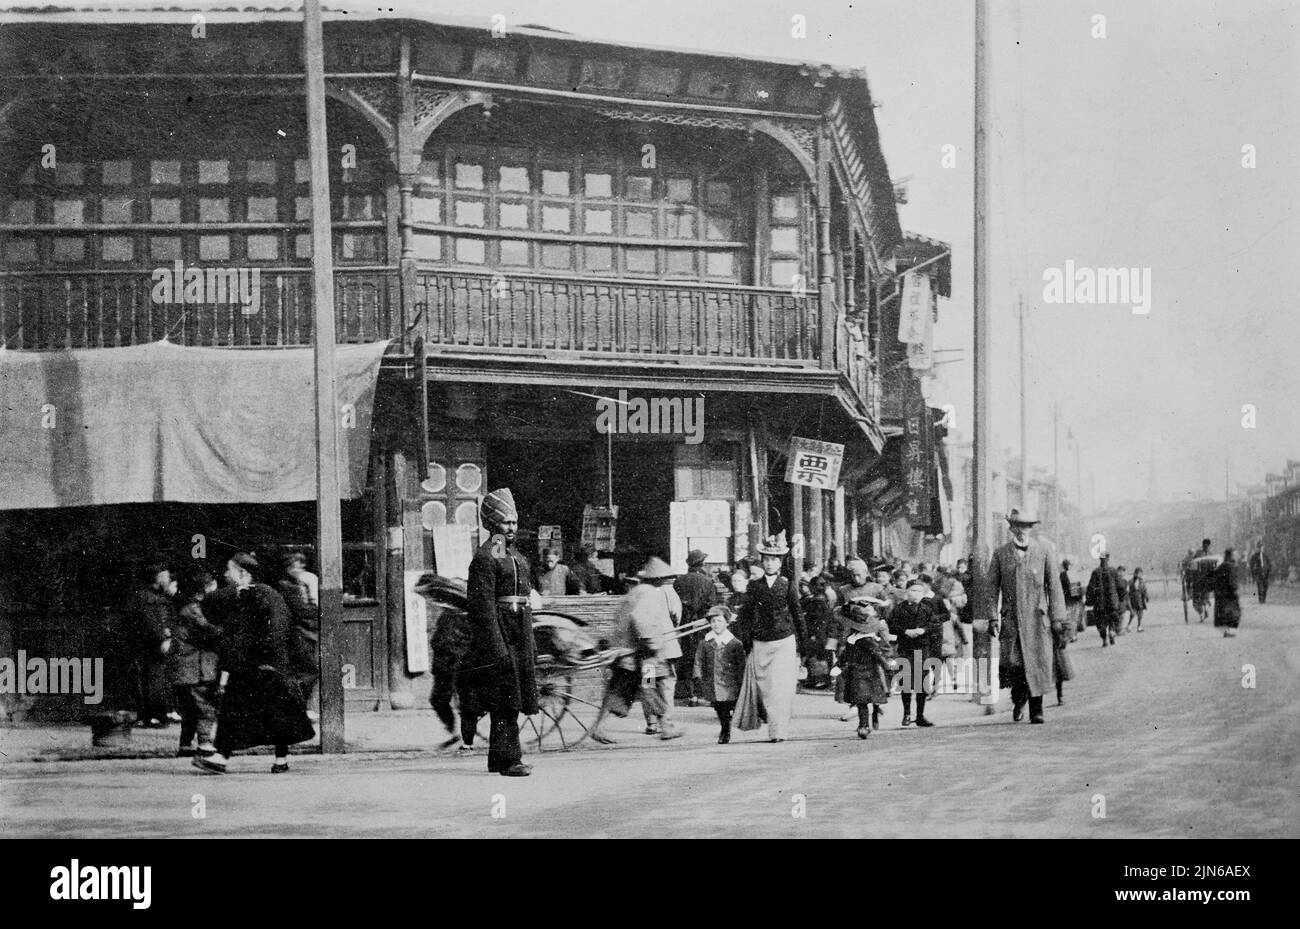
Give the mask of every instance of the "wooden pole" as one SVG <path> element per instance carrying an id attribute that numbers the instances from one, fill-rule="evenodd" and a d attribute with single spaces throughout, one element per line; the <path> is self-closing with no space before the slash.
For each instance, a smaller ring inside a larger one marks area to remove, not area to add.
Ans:
<path id="1" fill-rule="evenodd" d="M 1020 407 L 1020 488 L 1019 505 L 1023 508 L 1027 508 L 1030 500 L 1028 483 L 1029 479 L 1029 469 L 1027 459 L 1027 397 L 1025 332 L 1026 316 L 1022 296 L 1018 300 L 1019 331 Z"/>
<path id="2" fill-rule="evenodd" d="M 990 110 L 989 90 L 988 17 L 988 0 L 976 0 L 975 15 L 974 216 L 974 328 L 973 493 L 974 549 L 972 563 L 975 602 L 974 618 L 986 622 L 990 619 L 987 569 L 991 551 L 990 475 L 989 368 L 990 331 L 988 277 L 988 121 Z M 987 663 L 981 677 L 981 688 L 985 692 L 974 696 L 991 714 L 996 706 L 999 690 L 996 675 L 999 653 L 997 639 L 976 632 L 976 659 Z"/>
<path id="3" fill-rule="evenodd" d="M 311 214 L 315 379 L 315 412 L 317 437 L 317 550 L 319 562 L 321 745 L 323 754 L 345 752 L 343 693 L 341 671 L 342 617 L 342 556 L 335 348 L 332 247 L 326 123 L 321 0 L 304 0 L 304 63 L 306 75 L 307 120 L 312 206 Z"/>

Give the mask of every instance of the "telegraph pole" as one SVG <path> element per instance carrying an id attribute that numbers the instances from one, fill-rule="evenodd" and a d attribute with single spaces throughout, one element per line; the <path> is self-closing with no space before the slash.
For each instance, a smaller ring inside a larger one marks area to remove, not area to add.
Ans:
<path id="1" fill-rule="evenodd" d="M 1059 526 L 1060 509 L 1059 448 L 1059 406 L 1055 400 L 1052 407 L 1053 417 L 1053 466 L 1052 489 L 1052 529 L 1056 542 L 1060 544 L 1061 534 Z"/>
<path id="2" fill-rule="evenodd" d="M 1027 397 L 1025 339 L 1025 313 L 1022 295 L 1018 300 L 1019 332 L 1020 418 L 1020 493 L 1019 506 L 1027 509 L 1029 500 L 1027 452 L 1027 417 L 1026 413 Z"/>
<path id="3" fill-rule="evenodd" d="M 317 468 L 317 550 L 319 573 L 320 732 L 322 753 L 340 753 L 345 750 L 343 697 L 340 652 L 342 633 L 342 558 L 335 347 L 331 215 L 330 210 L 321 0 L 305 0 L 303 39 L 310 174 L 314 333 L 315 401 Z"/>
<path id="4" fill-rule="evenodd" d="M 976 626 L 986 625 L 991 618 L 988 613 L 987 567 L 990 559 L 992 526 L 989 504 L 990 479 L 989 364 L 990 335 L 988 273 L 988 124 L 990 101 L 987 0 L 975 0 L 974 195 L 974 286 L 973 293 L 974 327 L 973 364 L 974 368 L 973 413 L 973 493 L 974 549 L 971 567 L 974 584 Z M 999 692 L 996 674 L 999 659 L 998 640 L 985 633 L 975 632 L 975 664 L 984 666 L 973 699 L 985 706 L 985 713 L 994 713 Z"/>

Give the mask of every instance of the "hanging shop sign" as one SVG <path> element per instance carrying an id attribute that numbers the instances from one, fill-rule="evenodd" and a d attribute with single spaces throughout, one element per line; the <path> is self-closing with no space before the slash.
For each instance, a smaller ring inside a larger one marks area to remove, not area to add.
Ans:
<path id="1" fill-rule="evenodd" d="M 612 552 L 615 548 L 618 506 L 606 507 L 586 505 L 584 510 L 581 543 L 591 552 Z"/>
<path id="2" fill-rule="evenodd" d="M 933 432 L 929 411 L 917 381 L 913 378 L 906 378 L 904 390 L 904 408 L 905 414 L 902 461 L 905 495 L 905 508 L 908 519 L 914 528 L 927 530 L 932 524 L 931 500 L 933 491 L 933 453 L 932 442 Z"/>
<path id="3" fill-rule="evenodd" d="M 787 459 L 786 482 L 824 489 L 834 489 L 838 484 L 844 453 L 844 445 L 792 436 Z"/>

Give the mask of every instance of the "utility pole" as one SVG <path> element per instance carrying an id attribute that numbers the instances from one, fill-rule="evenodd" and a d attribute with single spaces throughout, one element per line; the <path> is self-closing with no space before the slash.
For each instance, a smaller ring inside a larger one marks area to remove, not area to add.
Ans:
<path id="1" fill-rule="evenodd" d="M 1061 535 L 1059 527 L 1060 509 L 1059 452 L 1059 404 L 1054 400 L 1052 409 L 1053 413 L 1053 456 L 1052 489 L 1052 531 L 1055 539 L 1059 545 Z"/>
<path id="2" fill-rule="evenodd" d="M 311 200 L 312 271 L 313 287 L 316 447 L 317 457 L 317 553 L 319 573 L 319 644 L 320 732 L 322 753 L 341 753 L 345 750 L 343 694 L 341 672 L 342 609 L 342 556 L 338 440 L 331 216 L 330 209 L 321 0 L 305 0 L 303 37 Z"/>
<path id="3" fill-rule="evenodd" d="M 1022 295 L 1018 297 L 1020 372 L 1020 494 L 1019 505 L 1023 508 L 1028 507 L 1029 498 L 1027 452 L 1027 416 L 1026 412 L 1027 398 L 1025 338 L 1025 313 Z"/>
<path id="4" fill-rule="evenodd" d="M 989 622 L 987 572 L 991 550 L 990 476 L 989 367 L 990 332 L 988 276 L 988 122 L 990 111 L 988 28 L 988 0 L 975 0 L 974 201 L 974 274 L 973 305 L 974 315 L 973 464 L 972 512 L 974 524 L 974 547 L 971 566 L 975 599 L 974 616 L 977 628 Z M 997 675 L 1000 645 L 995 637 L 976 631 L 975 636 L 974 664 L 981 670 L 973 699 L 984 705 L 986 714 L 994 713 L 1000 690 Z"/>

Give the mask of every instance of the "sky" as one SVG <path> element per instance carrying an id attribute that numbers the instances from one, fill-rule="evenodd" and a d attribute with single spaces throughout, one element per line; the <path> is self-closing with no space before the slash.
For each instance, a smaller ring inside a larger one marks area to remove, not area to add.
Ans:
<path id="1" fill-rule="evenodd" d="M 992 0 L 990 39 L 992 109 L 990 139 L 991 426 L 996 447 L 1019 451 L 1018 297 L 1026 306 L 1028 461 L 1053 467 L 1053 407 L 1059 410 L 1060 476 L 1067 491 L 1082 485 L 1085 506 L 1100 506 L 1146 497 L 1153 468 L 1162 500 L 1224 496 L 1226 487 L 1256 483 L 1300 453 L 1300 217 L 1300 3 L 1277 0 L 1090 0 Z M 964 0 L 720 0 L 611 4 L 606 0 L 535 0 L 523 3 L 427 0 L 417 8 L 465 17 L 505 15 L 507 24 L 539 24 L 593 38 L 865 67 L 891 177 L 908 177 L 909 202 L 899 207 L 903 227 L 954 245 L 953 295 L 940 306 L 935 347 L 952 350 L 927 391 L 933 405 L 954 404 L 957 429 L 970 436 L 972 394 L 973 140 L 973 4 Z M 1150 311 L 1136 315 L 1128 305 L 1046 302 L 1044 271 L 1074 267 L 1150 269 Z M 806 16 L 807 38 L 792 38 L 791 18 Z M 956 166 L 943 166 L 944 145 L 956 146 Z M 1253 146 L 1255 167 L 1242 166 L 1246 145 Z"/>

